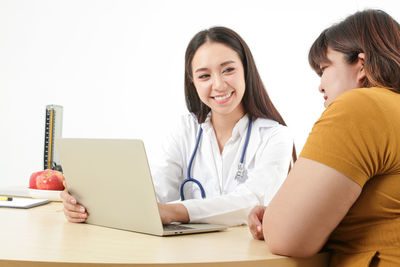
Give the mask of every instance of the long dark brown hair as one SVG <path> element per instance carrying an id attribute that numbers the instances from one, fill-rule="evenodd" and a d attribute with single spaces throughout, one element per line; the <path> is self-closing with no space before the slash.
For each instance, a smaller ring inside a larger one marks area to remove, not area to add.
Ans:
<path id="1" fill-rule="evenodd" d="M 328 47 L 344 54 L 347 63 L 351 64 L 357 61 L 359 53 L 365 53 L 364 66 L 366 76 L 362 82 L 362 87 L 384 87 L 400 93 L 400 25 L 389 15 L 381 10 L 368 9 L 363 11 L 357 12 L 339 23 L 325 29 L 315 41 L 310 50 L 309 55 L 309 65 L 316 71 L 318 75 L 322 74 L 319 64 L 328 62 L 327 53 Z"/>
<path id="2" fill-rule="evenodd" d="M 283 125 L 287 126 L 282 117 L 271 101 L 263 84 L 255 64 L 251 51 L 245 42 L 237 33 L 230 29 L 225 27 L 213 27 L 209 29 L 201 31 L 192 38 L 187 47 L 185 55 L 185 98 L 187 107 L 190 112 L 194 113 L 197 118 L 199 123 L 203 123 L 211 109 L 200 100 L 193 82 L 192 69 L 192 61 L 195 53 L 200 46 L 207 42 L 214 42 L 223 44 L 234 50 L 238 55 L 244 67 L 245 81 L 245 90 L 242 102 L 243 107 L 246 113 L 253 118 L 264 118 L 274 120 Z M 292 156 L 294 162 L 297 158 L 296 153 L 294 145 Z"/>

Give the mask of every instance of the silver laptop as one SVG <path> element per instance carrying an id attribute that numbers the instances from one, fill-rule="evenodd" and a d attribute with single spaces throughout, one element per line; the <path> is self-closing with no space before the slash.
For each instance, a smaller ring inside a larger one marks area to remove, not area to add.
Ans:
<path id="1" fill-rule="evenodd" d="M 58 138 L 55 143 L 58 154 L 70 194 L 76 198 L 78 202 L 87 208 L 88 216 L 86 223 L 97 225 L 126 230 L 161 236 L 217 231 L 226 229 L 226 226 L 205 224 L 178 224 L 162 225 L 151 175 L 143 142 L 139 140 L 113 139 L 78 139 Z"/>

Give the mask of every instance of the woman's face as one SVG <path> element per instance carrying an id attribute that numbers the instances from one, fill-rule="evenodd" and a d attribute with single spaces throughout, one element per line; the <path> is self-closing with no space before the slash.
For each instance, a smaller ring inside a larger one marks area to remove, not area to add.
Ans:
<path id="1" fill-rule="evenodd" d="M 328 47 L 327 52 L 327 57 L 330 62 L 328 63 L 321 63 L 320 67 L 322 71 L 321 80 L 320 84 L 319 91 L 324 94 L 324 100 L 325 98 L 324 106 L 327 107 L 331 103 L 338 97 L 343 93 L 347 91 L 352 89 L 361 87 L 361 82 L 360 82 L 365 75 L 363 69 L 363 54 L 359 54 L 359 58 L 354 64 L 350 64 L 345 61 L 345 55 Z"/>
<path id="2" fill-rule="evenodd" d="M 212 110 L 213 114 L 226 115 L 234 115 L 241 116 L 244 114 L 243 107 L 241 103 L 245 90 L 244 67 L 237 53 L 229 47 L 223 44 L 215 42 L 207 42 L 198 48 L 194 55 L 192 62 L 192 70 L 193 82 L 199 97 L 204 104 L 208 106 Z"/>

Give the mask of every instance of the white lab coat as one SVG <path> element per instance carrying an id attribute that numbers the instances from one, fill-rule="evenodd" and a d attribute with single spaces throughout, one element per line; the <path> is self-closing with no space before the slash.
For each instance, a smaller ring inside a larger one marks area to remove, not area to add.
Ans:
<path id="1" fill-rule="evenodd" d="M 191 171 L 192 177 L 200 181 L 206 193 L 206 199 L 202 199 L 199 188 L 192 182 L 186 183 L 184 189 L 185 201 L 180 201 L 180 195 L 179 191 L 182 181 L 186 178 L 188 165 L 195 146 L 199 129 L 199 125 L 193 113 L 183 117 L 181 123 L 167 139 L 163 148 L 163 154 L 159 163 L 155 165 L 153 177 L 158 200 L 163 203 L 172 202 L 180 202 L 187 208 L 191 223 L 207 223 L 222 224 L 230 226 L 246 224 L 248 214 L 254 206 L 268 204 L 283 182 L 287 175 L 292 153 L 293 139 L 287 127 L 283 126 L 273 120 L 257 118 L 253 123 L 251 134 L 244 162 L 247 178 L 245 182 L 239 183 L 235 178 L 239 161 L 243 150 L 249 118 L 246 114 L 233 128 L 232 136 L 226 143 L 222 153 L 220 153 L 217 141 L 209 115 L 205 122 L 201 124 L 203 131 L 199 147 L 193 162 Z"/>

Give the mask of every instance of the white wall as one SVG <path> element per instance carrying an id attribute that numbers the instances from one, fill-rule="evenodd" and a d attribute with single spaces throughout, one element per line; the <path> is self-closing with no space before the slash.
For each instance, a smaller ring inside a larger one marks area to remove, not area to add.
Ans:
<path id="1" fill-rule="evenodd" d="M 308 65 L 307 56 L 310 45 L 323 29 L 356 11 L 369 7 L 383 9 L 400 21 L 400 4 L 395 1 L 366 1 L 358 0 L 325 1 L 205 0 L 201 1 L 147 0 L 81 0 L 77 1 L 13 0 L 0 0 L 0 186 L 27 185 L 30 173 L 42 169 L 44 138 L 44 113 L 46 104 L 58 104 L 64 107 L 63 137 L 142 138 L 145 142 L 151 162 L 156 157 L 163 134 L 169 130 L 170 123 L 186 112 L 183 93 L 184 53 L 187 44 L 195 33 L 210 26 L 221 25 L 234 29 L 245 39 L 252 51 L 263 80 L 272 99 L 292 130 L 298 151 L 300 151 L 314 122 L 323 110 L 323 100 L 317 89 L 319 81 Z"/>

